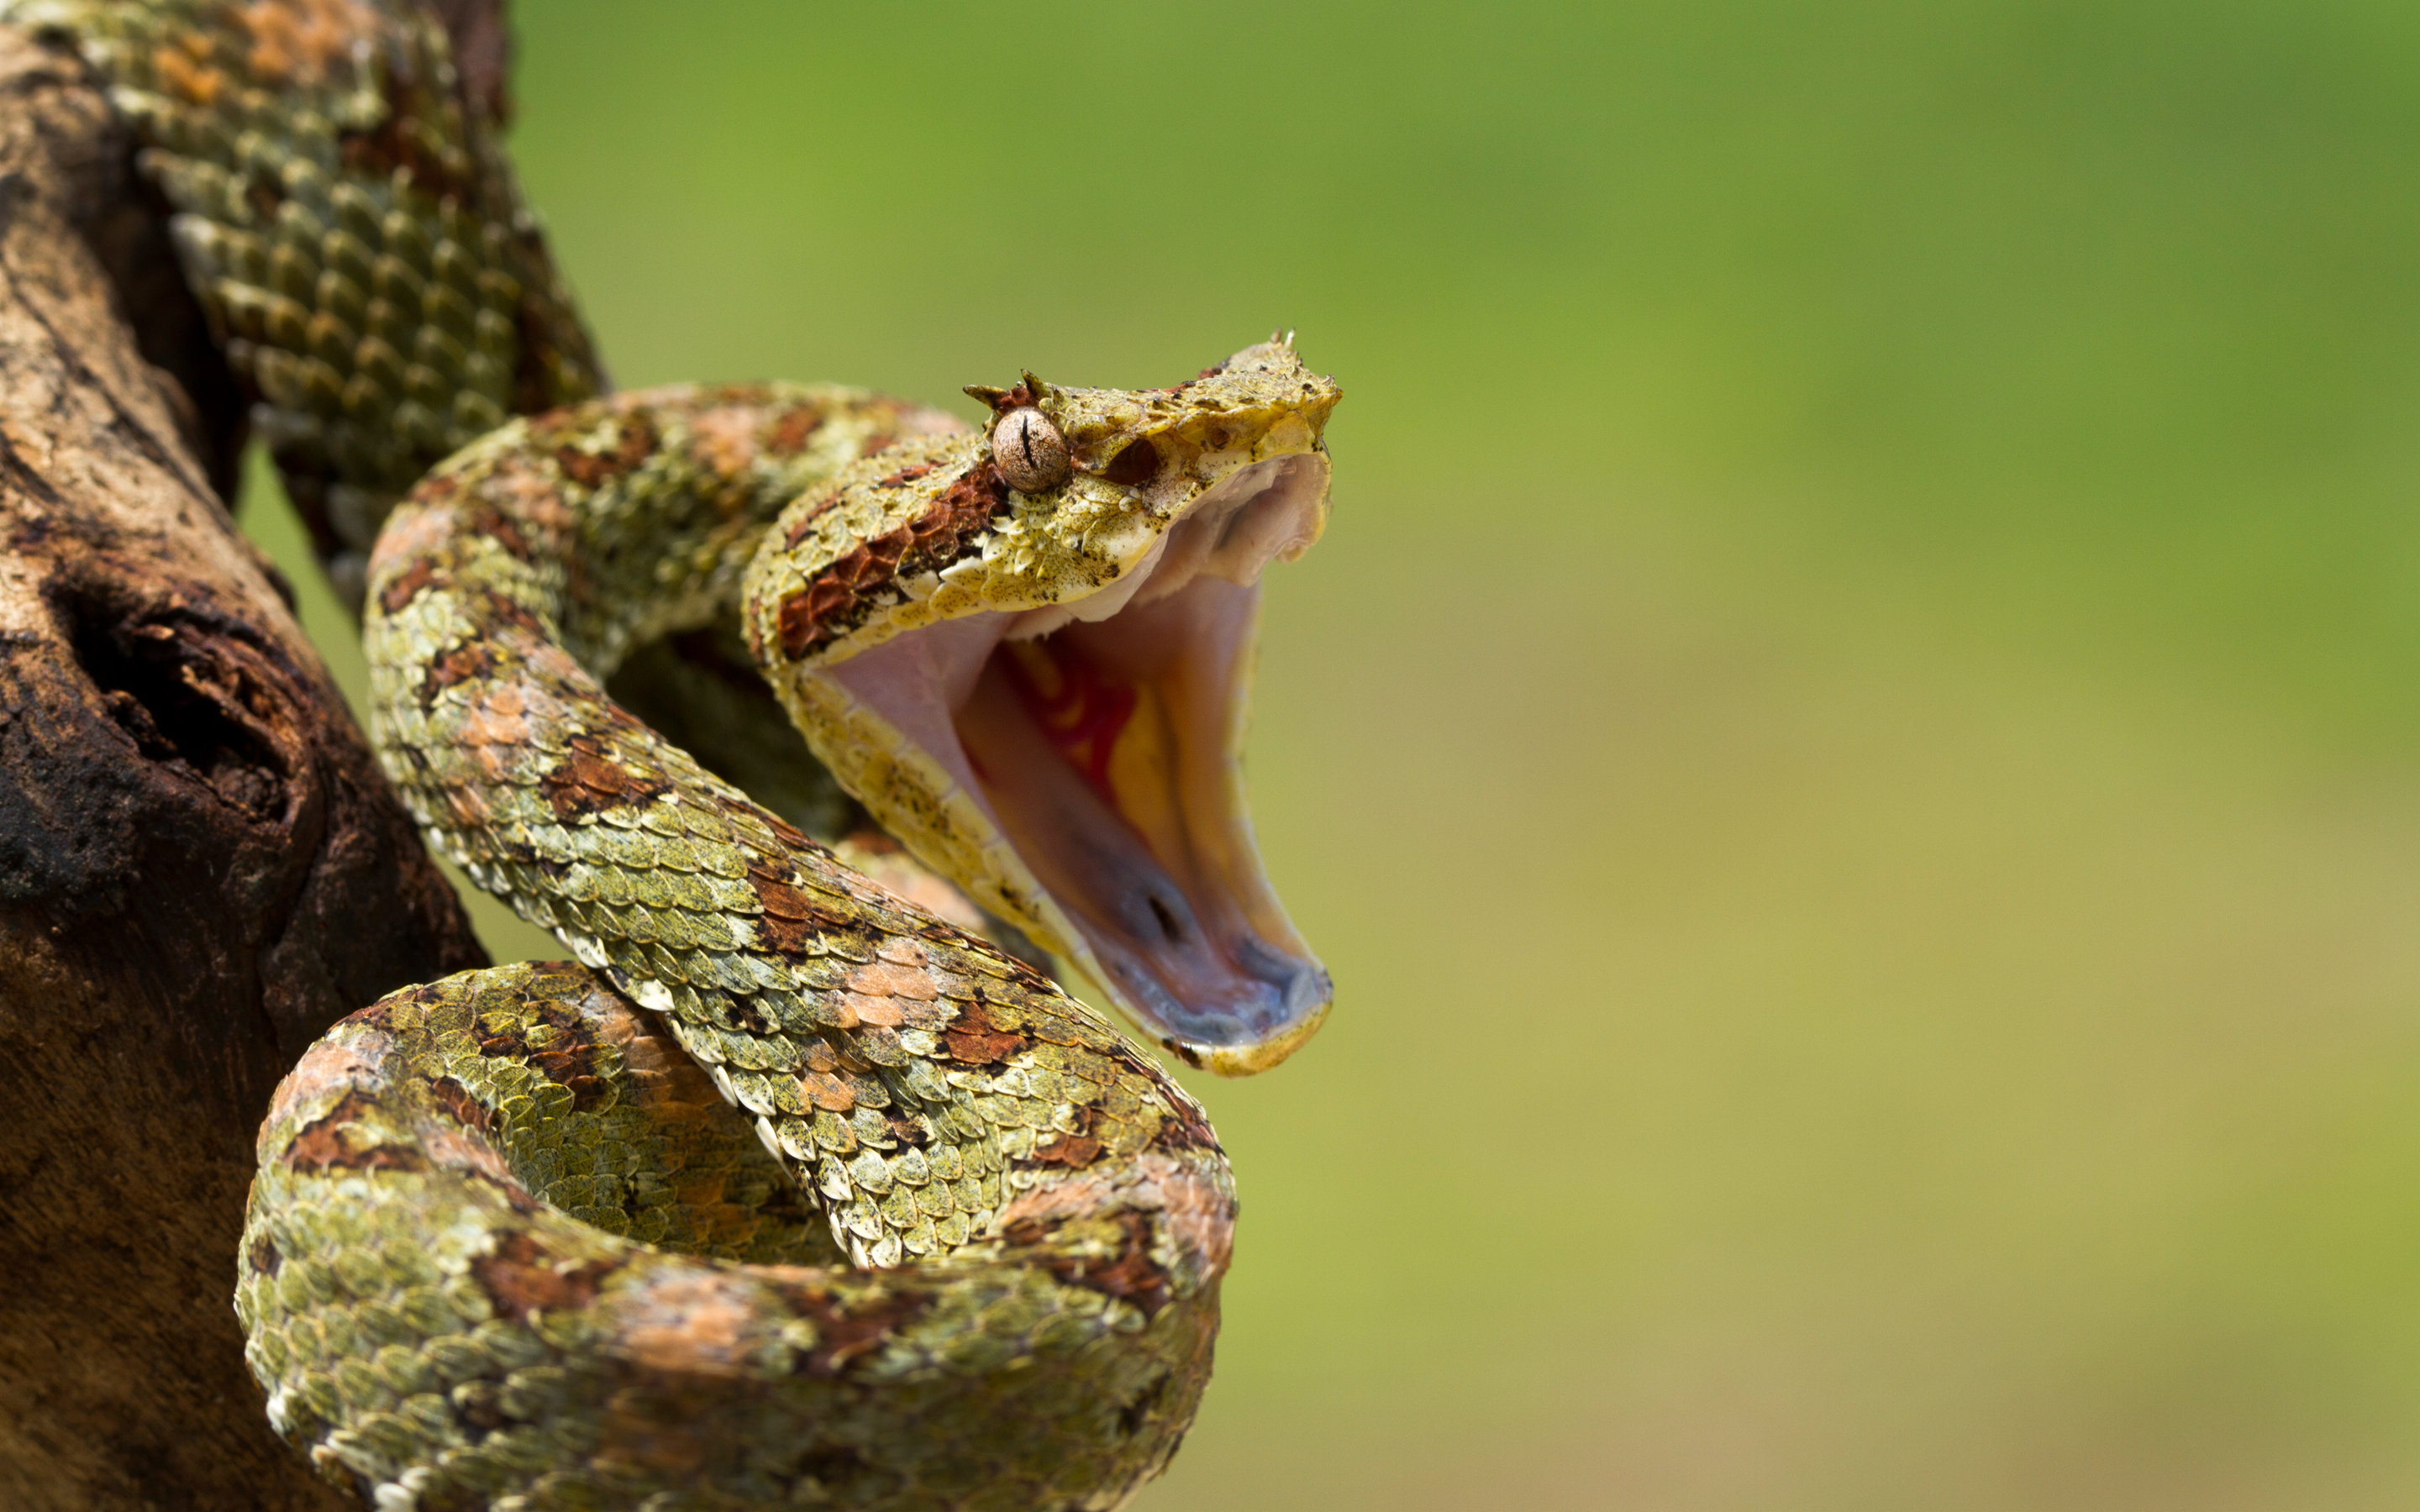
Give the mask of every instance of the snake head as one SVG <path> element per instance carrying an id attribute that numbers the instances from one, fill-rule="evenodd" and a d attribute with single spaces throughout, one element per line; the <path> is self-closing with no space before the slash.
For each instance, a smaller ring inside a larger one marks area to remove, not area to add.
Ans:
<path id="1" fill-rule="evenodd" d="M 1328 515 L 1329 463 L 1321 436 L 1341 391 L 1302 365 L 1288 338 L 1252 346 L 1174 388 L 1117 392 L 1045 384 L 1029 373 L 1012 389 L 970 389 L 995 411 L 985 432 L 907 442 L 858 464 L 787 511 L 750 570 L 750 637 L 772 684 L 817 753 L 884 826 L 984 905 L 1083 971 L 1137 1024 L 1191 1064 L 1239 1075 L 1273 1067 L 1315 1032 L 1332 1001 L 1331 980 L 1284 912 L 1257 853 L 1241 779 L 1240 758 L 1262 570 L 1313 545 Z"/>

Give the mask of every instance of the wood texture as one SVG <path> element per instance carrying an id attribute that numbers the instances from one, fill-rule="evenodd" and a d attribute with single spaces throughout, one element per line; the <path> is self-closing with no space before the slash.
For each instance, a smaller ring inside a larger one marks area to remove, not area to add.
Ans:
<path id="1" fill-rule="evenodd" d="M 80 63 L 0 27 L 0 1504 L 11 1508 L 314 1508 L 348 1504 L 269 1433 L 229 1304 L 254 1132 L 284 1069 L 327 1025 L 394 987 L 481 964 L 479 947 L 290 613 L 278 575 L 237 532 L 223 501 L 240 448 L 242 407 L 169 262 L 157 204 L 132 174 L 130 142 Z M 501 89 L 503 31 L 495 4 L 450 3 L 448 18 L 493 59 L 473 87 Z"/>

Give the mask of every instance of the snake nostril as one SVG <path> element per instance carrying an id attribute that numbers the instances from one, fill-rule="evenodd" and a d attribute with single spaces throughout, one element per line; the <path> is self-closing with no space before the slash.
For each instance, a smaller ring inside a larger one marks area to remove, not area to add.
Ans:
<path id="1" fill-rule="evenodd" d="M 1148 904 L 1165 937 L 1171 944 L 1183 943 L 1184 934 L 1180 923 L 1166 903 L 1156 896 L 1148 898 Z"/>
<path id="2" fill-rule="evenodd" d="M 1099 474 L 1105 481 L 1124 486 L 1135 486 L 1149 481 L 1157 471 L 1160 459 L 1155 446 L 1146 439 L 1138 439 L 1122 450 Z"/>

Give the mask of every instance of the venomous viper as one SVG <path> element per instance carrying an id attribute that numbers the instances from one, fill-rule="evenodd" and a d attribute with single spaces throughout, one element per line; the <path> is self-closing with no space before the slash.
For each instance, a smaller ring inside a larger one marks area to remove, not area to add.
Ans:
<path id="1" fill-rule="evenodd" d="M 337 1025 L 286 1079 L 263 1128 L 235 1299 L 273 1427 L 378 1508 L 1113 1507 L 1169 1461 L 1206 1383 L 1234 1203 L 1229 1168 L 1199 1107 L 1140 1051 L 978 929 L 1042 943 L 1187 1061 L 1233 1074 L 1274 1065 L 1324 1018 L 1330 985 L 1269 889 L 1252 843 L 1235 764 L 1260 570 L 1315 540 L 1328 507 L 1323 429 L 1339 392 L 1273 339 L 1170 389 L 977 388 L 989 425 L 845 387 L 678 388 L 612 397 L 477 102 L 464 97 L 438 25 L 404 0 L 19 0 L 0 12 L 84 56 L 137 131 L 189 276 L 332 573 L 363 602 L 380 759 L 434 844 L 579 958 L 474 973 L 400 992 Z M 721 625 L 746 643 L 815 754 L 873 819 L 959 892 L 893 856 L 883 886 L 610 700 L 599 680 L 639 648 Z"/>

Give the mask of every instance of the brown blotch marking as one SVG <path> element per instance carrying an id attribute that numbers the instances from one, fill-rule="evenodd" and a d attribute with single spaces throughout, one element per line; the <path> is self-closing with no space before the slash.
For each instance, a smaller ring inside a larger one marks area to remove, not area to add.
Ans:
<path id="1" fill-rule="evenodd" d="M 494 627 L 513 629 L 544 639 L 544 626 L 535 614 L 512 597 L 493 588 L 488 588 L 481 594 L 481 618 Z"/>
<path id="2" fill-rule="evenodd" d="M 440 692 L 472 679 L 488 675 L 496 671 L 500 664 L 495 653 L 486 641 L 473 641 L 455 648 L 430 663 L 417 689 L 417 702 L 423 709 L 431 708 Z"/>
<path id="3" fill-rule="evenodd" d="M 472 206 L 479 203 L 478 184 L 449 170 L 442 155 L 437 150 L 438 133 L 428 123 L 442 117 L 439 101 L 415 80 L 395 69 L 392 54 L 380 59 L 379 93 L 386 107 L 376 126 L 341 131 L 338 135 L 341 155 L 348 167 L 368 177 L 388 178 L 402 168 L 414 187 L 437 199 L 452 195 Z"/>
<path id="4" fill-rule="evenodd" d="M 566 823 L 613 809 L 637 806 L 655 801 L 669 791 L 669 784 L 658 778 L 630 772 L 611 759 L 595 736 L 582 734 L 569 741 L 570 754 L 562 764 L 539 777 L 538 789 L 558 819 Z"/>
<path id="5" fill-rule="evenodd" d="M 525 1008 L 537 1022 L 551 1031 L 544 1046 L 534 1045 L 525 1034 L 482 1034 L 477 1043 L 481 1056 L 520 1057 L 549 1079 L 573 1092 L 572 1112 L 587 1112 L 604 1099 L 605 1086 L 596 1073 L 597 1042 L 585 1018 L 555 1002 L 538 998 L 526 1001 Z"/>
<path id="6" fill-rule="evenodd" d="M 912 1148 L 923 1149 L 932 1143 L 932 1136 L 925 1124 L 913 1115 L 898 1112 L 885 1114 L 885 1121 L 892 1135 L 901 1143 Z"/>
<path id="7" fill-rule="evenodd" d="M 246 64 L 256 78 L 265 83 L 314 82 L 323 77 L 332 64 L 346 56 L 354 39 L 372 33 L 377 21 L 349 0 L 252 0 L 237 9 L 237 18 L 251 35 L 252 46 Z"/>
<path id="8" fill-rule="evenodd" d="M 560 1270 L 534 1235 L 522 1230 L 502 1238 L 492 1254 L 472 1260 L 471 1274 L 499 1312 L 525 1323 L 539 1312 L 583 1308 L 594 1300 L 604 1279 L 616 1268 L 611 1261 L 589 1261 Z"/>
<path id="9" fill-rule="evenodd" d="M 1092 1136 L 1092 1131 L 1101 1123 L 1101 1110 L 1091 1103 L 1077 1103 L 1073 1130 L 1060 1130 L 1033 1148 L 1033 1154 L 1016 1162 L 1019 1169 L 1036 1166 L 1066 1166 L 1072 1171 L 1079 1171 L 1100 1158 L 1105 1146 Z"/>
<path id="10" fill-rule="evenodd" d="M 876 486 L 888 489 L 901 488 L 930 474 L 936 468 L 936 463 L 926 462 L 902 469 L 876 481 Z"/>
<path id="11" fill-rule="evenodd" d="M 1130 1211 L 1115 1213 L 1110 1219 L 1118 1227 L 1121 1242 L 1109 1257 L 1054 1253 L 1040 1257 L 1040 1263 L 1063 1284 L 1079 1287 L 1131 1303 L 1151 1319 L 1168 1304 L 1169 1280 L 1166 1273 L 1151 1256 L 1152 1224 L 1147 1215 Z M 1058 1226 L 1034 1218 L 1021 1218 L 1008 1224 L 1001 1232 L 1011 1242 L 1023 1245 L 1042 1244 Z"/>
<path id="12" fill-rule="evenodd" d="M 877 950 L 877 961 L 855 967 L 847 975 L 843 984 L 852 992 L 874 996 L 905 999 L 912 1003 L 933 1003 L 940 994 L 920 949 L 914 957 L 900 960 L 898 953 L 904 942 L 888 941 Z"/>
<path id="13" fill-rule="evenodd" d="M 213 49 L 209 36 L 190 32 L 156 48 L 153 54 L 154 72 L 166 91 L 202 107 L 210 107 L 226 83 L 223 69 L 210 65 Z"/>
<path id="14" fill-rule="evenodd" d="M 623 415 L 612 451 L 600 455 L 568 445 L 557 447 L 553 455 L 563 472 L 576 483 L 592 489 L 638 469 L 653 455 L 661 440 L 651 420 L 644 412 L 634 410 Z"/>
<path id="15" fill-rule="evenodd" d="M 874 1351 L 923 1312 L 929 1299 L 919 1294 L 898 1293 L 860 1298 L 845 1304 L 819 1287 L 784 1285 L 778 1287 L 793 1308 L 814 1323 L 817 1340 L 799 1368 L 802 1373 L 824 1380 L 840 1375 L 852 1362 Z"/>
<path id="16" fill-rule="evenodd" d="M 962 474 L 919 516 L 892 532 L 864 542 L 836 560 L 782 602 L 776 618 L 783 654 L 796 660 L 836 635 L 868 595 L 895 577 L 945 566 L 958 555 L 966 541 L 982 531 L 1009 498 L 1009 488 L 994 464 L 987 457 Z M 902 479 L 923 476 L 923 471 L 912 468 L 892 476 Z"/>
<path id="17" fill-rule="evenodd" d="M 829 849 L 772 813 L 742 799 L 736 799 L 717 790 L 712 800 L 725 817 L 747 822 L 742 828 L 761 825 L 770 831 L 779 842 L 792 849 L 805 851 L 829 857 Z M 751 869 L 770 864 L 761 857 L 752 858 Z"/>
<path id="18" fill-rule="evenodd" d="M 624 733 L 638 733 L 649 730 L 644 722 L 617 703 L 607 702 L 603 716 L 605 725 L 612 730 Z M 563 658 L 563 671 L 577 676 L 585 675 L 566 655 Z"/>
<path id="19" fill-rule="evenodd" d="M 900 1005 L 889 997 L 870 996 L 860 994 L 845 994 L 841 1000 L 859 1025 L 883 1028 L 897 1028 L 904 1021 L 904 1013 Z"/>
<path id="20" fill-rule="evenodd" d="M 515 560 L 524 563 L 533 561 L 534 551 L 519 522 L 492 504 L 482 502 L 474 505 L 464 514 L 461 531 L 492 541 Z"/>
<path id="21" fill-rule="evenodd" d="M 786 956 L 800 957 L 808 953 L 808 943 L 820 934 L 836 932 L 861 932 L 860 920 L 824 906 L 803 890 L 790 884 L 784 873 L 772 869 L 780 863 L 758 857 L 750 861 L 746 877 L 765 911 L 754 922 L 759 937 L 771 949 Z"/>
<path id="22" fill-rule="evenodd" d="M 524 281 L 522 296 L 514 308 L 515 351 L 512 395 L 513 413 L 533 415 L 586 393 L 574 383 L 566 383 L 553 323 L 556 314 L 543 292 Z"/>
<path id="23" fill-rule="evenodd" d="M 390 582 L 380 594 L 380 605 L 385 613 L 394 614 L 403 609 L 424 589 L 438 580 L 438 573 L 427 559 L 414 562 Z"/>
<path id="24" fill-rule="evenodd" d="M 1186 1103 L 1170 1098 L 1158 1127 L 1149 1143 L 1151 1148 L 1169 1152 L 1188 1149 L 1200 1149 L 1224 1154 L 1211 1125 L 1200 1112 Z"/>
<path id="25" fill-rule="evenodd" d="M 800 1091 L 817 1108 L 835 1113 L 852 1112 L 856 1104 L 855 1094 L 845 1082 L 823 1070 L 810 1069 L 799 1075 Z"/>
<path id="26" fill-rule="evenodd" d="M 372 1098 L 357 1089 L 347 1092 L 326 1114 L 301 1128 L 281 1157 L 288 1168 L 422 1171 L 427 1164 L 412 1147 L 386 1143 L 357 1145 L 346 1134 L 378 1106 Z"/>
<path id="27" fill-rule="evenodd" d="M 775 455 L 793 455 L 804 450 L 808 442 L 825 423 L 826 416 L 818 407 L 799 406 L 789 410 L 774 424 L 765 442 L 766 450 Z"/>
<path id="28" fill-rule="evenodd" d="M 1011 491 L 995 464 L 986 457 L 954 482 L 921 517 L 908 525 L 919 555 L 934 566 L 943 564 L 955 555 L 966 539 L 980 532 L 1007 501 Z"/>
<path id="29" fill-rule="evenodd" d="M 273 1242 L 267 1235 L 254 1239 L 246 1253 L 248 1263 L 256 1273 L 273 1277 L 282 1270 L 283 1257 Z"/>
<path id="30" fill-rule="evenodd" d="M 687 454 L 711 479 L 709 490 L 717 508 L 727 517 L 744 512 L 750 493 L 747 478 L 751 466 L 765 450 L 763 415 L 750 399 L 735 394 L 721 401 L 699 406 L 690 412 Z"/>
<path id="31" fill-rule="evenodd" d="M 405 169 L 413 186 L 435 196 L 464 193 L 469 186 L 447 171 L 442 158 L 427 150 L 421 132 L 416 131 L 408 108 L 396 102 L 390 87 L 388 109 L 375 128 L 340 131 L 338 139 L 343 162 L 354 172 L 370 178 L 390 178 L 398 167 Z"/>
<path id="32" fill-rule="evenodd" d="M 1035 1146 L 1030 1157 L 1016 1163 L 1021 1168 L 1056 1165 L 1078 1170 L 1088 1165 L 1099 1157 L 1105 1148 L 1103 1142 L 1091 1136 L 1100 1118 L 1098 1107 L 1091 1104 L 1078 1104 L 1074 1111 L 1075 1130 L 1056 1132 L 1050 1139 Z"/>
<path id="33" fill-rule="evenodd" d="M 785 844 L 794 848 L 811 848 L 820 855 L 829 855 L 828 849 L 814 841 L 800 830 L 768 810 L 751 810 L 758 813 L 762 821 L 776 838 Z"/>
<path id="34" fill-rule="evenodd" d="M 527 690 L 522 684 L 508 679 L 483 684 L 455 731 L 455 744 L 470 752 L 486 777 L 497 780 L 517 764 L 530 736 Z M 485 812 L 486 805 L 473 787 L 467 789 L 473 810 Z M 460 779 L 451 779 L 447 785 L 458 785 Z"/>
<path id="35" fill-rule="evenodd" d="M 491 1114 L 489 1108 L 456 1078 L 445 1076 L 438 1078 L 430 1084 L 430 1092 L 441 1107 L 458 1123 L 483 1137 L 490 1134 Z M 482 1054 L 487 1053 L 487 1043 L 483 1041 L 481 1044 Z"/>
<path id="36" fill-rule="evenodd" d="M 991 1019 L 982 1000 L 960 1004 L 955 1023 L 944 1034 L 944 1043 L 952 1059 L 972 1064 L 1001 1063 L 1029 1048 L 1028 1038 L 1001 1026 Z"/>
<path id="37" fill-rule="evenodd" d="M 1105 1148 L 1101 1142 L 1087 1135 L 1060 1134 L 1047 1142 L 1034 1147 L 1031 1159 L 1032 1165 L 1058 1165 L 1077 1169 L 1088 1165 L 1099 1157 Z"/>
<path id="38" fill-rule="evenodd" d="M 854 594 L 820 580 L 803 592 L 792 594 L 782 601 L 777 615 L 777 630 L 783 654 L 796 660 L 824 638 L 824 625 L 854 602 Z"/>

